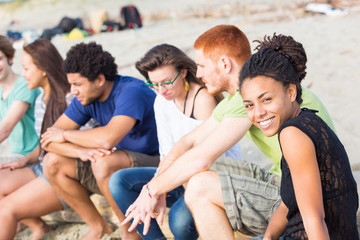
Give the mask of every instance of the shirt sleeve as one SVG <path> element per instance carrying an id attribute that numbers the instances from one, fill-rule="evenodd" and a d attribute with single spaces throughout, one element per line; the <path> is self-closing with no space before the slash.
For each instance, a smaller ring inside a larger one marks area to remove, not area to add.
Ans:
<path id="1" fill-rule="evenodd" d="M 90 120 L 91 116 L 86 109 L 86 107 L 81 105 L 81 103 L 76 99 L 78 98 L 74 98 L 71 102 L 70 104 L 65 111 L 65 115 L 75 122 L 79 125 L 82 126 L 84 125 Z"/>

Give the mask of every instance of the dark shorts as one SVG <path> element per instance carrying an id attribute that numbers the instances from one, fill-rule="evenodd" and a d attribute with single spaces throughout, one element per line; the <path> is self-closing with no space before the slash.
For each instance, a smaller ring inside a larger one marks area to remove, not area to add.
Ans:
<path id="1" fill-rule="evenodd" d="M 92 193 L 102 194 L 94 176 L 92 170 L 91 166 L 91 162 L 89 161 L 84 162 L 79 159 L 77 159 L 76 164 L 77 169 L 76 172 L 76 178 L 86 189 Z M 158 156 L 152 156 L 140 153 L 128 151 L 129 150 L 120 150 L 126 152 L 132 164 L 131 168 L 132 167 L 156 167 L 159 165 L 160 157 Z"/>

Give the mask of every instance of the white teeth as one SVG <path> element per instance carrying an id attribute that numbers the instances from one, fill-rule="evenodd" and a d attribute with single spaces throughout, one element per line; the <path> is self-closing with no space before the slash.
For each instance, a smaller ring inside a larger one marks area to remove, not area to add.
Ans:
<path id="1" fill-rule="evenodd" d="M 262 126 L 269 124 L 273 119 L 274 118 L 272 118 L 270 119 L 269 119 L 265 121 L 258 123 Z"/>

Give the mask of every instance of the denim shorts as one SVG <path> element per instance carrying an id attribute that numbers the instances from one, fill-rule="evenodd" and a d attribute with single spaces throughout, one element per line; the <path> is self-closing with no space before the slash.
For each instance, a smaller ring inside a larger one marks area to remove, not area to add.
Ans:
<path id="1" fill-rule="evenodd" d="M 40 177 L 41 178 L 45 181 L 51 186 L 51 185 L 46 178 L 43 173 L 43 171 L 42 164 L 40 163 L 33 163 L 35 164 L 31 164 L 27 166 L 30 167 L 34 173 L 35 173 L 36 177 Z M 58 197 L 62 204 L 64 208 L 65 209 L 69 208 L 69 207 L 59 195 Z"/>
<path id="2" fill-rule="evenodd" d="M 262 235 L 260 236 L 259 236 L 251 238 L 251 240 L 262 240 L 264 236 Z M 280 240 L 284 240 L 284 237 L 281 236 L 279 239 Z"/>
<path id="3" fill-rule="evenodd" d="M 93 174 L 91 166 L 91 162 L 89 161 L 84 162 L 77 158 L 76 163 L 76 178 L 86 189 L 92 193 L 96 193 L 102 195 L 100 188 L 99 188 L 95 178 Z M 129 150 L 121 150 L 125 152 L 126 152 L 132 163 L 132 167 L 157 167 L 159 163 L 161 157 L 157 156 L 152 156 L 140 153 L 128 151 Z"/>
<path id="4" fill-rule="evenodd" d="M 280 177 L 269 173 L 268 171 L 255 164 L 248 162 L 222 156 L 214 163 L 211 169 L 217 172 L 219 176 L 221 184 L 223 201 L 228 219 L 233 229 L 249 236 L 254 236 L 264 234 L 269 222 L 270 218 L 281 202 L 280 191 Z"/>

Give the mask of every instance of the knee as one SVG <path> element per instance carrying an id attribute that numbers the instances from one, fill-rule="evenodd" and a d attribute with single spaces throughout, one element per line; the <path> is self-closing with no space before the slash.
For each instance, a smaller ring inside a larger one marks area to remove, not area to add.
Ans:
<path id="1" fill-rule="evenodd" d="M 49 178 L 58 174 L 59 170 L 60 160 L 59 162 L 59 157 L 57 154 L 51 153 L 47 153 L 44 158 L 43 161 L 43 172 L 47 179 L 48 178 Z"/>
<path id="2" fill-rule="evenodd" d="M 116 172 L 112 174 L 110 178 L 108 183 L 109 189 L 112 195 L 114 196 L 118 194 L 121 192 L 122 184 L 123 175 L 121 171 L 116 171 Z"/>
<path id="3" fill-rule="evenodd" d="M 93 161 L 91 165 L 92 167 L 92 171 L 95 178 L 98 183 L 102 183 L 107 181 L 114 172 L 119 169 L 115 169 L 105 160 L 101 160 L 103 161 L 96 160 L 94 163 Z"/>
<path id="4" fill-rule="evenodd" d="M 208 172 L 202 172 L 197 174 L 190 178 L 189 182 L 188 182 L 184 197 L 185 197 L 185 201 L 187 205 L 191 208 L 191 206 L 197 203 L 200 203 L 202 199 L 207 199 L 207 194 L 208 196 L 209 191 L 211 191 L 211 186 L 209 186 L 210 178 L 211 180 L 212 176 L 211 172 L 207 171 Z"/>

